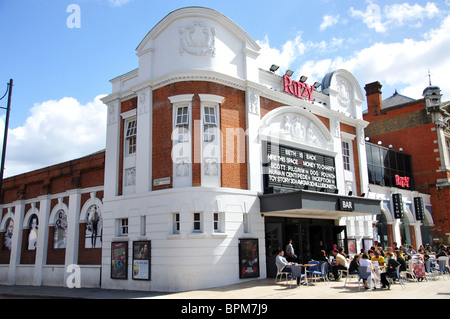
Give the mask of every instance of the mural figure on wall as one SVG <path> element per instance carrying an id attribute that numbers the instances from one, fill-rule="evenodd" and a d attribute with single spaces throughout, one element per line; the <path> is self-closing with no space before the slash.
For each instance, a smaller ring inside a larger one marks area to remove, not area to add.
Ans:
<path id="1" fill-rule="evenodd" d="M 6 222 L 6 229 L 4 237 L 4 249 L 7 250 L 11 250 L 12 239 L 14 226 L 14 222 L 12 218 L 8 218 L 8 219 Z"/>
<path id="2" fill-rule="evenodd" d="M 54 246 L 54 248 L 58 249 L 59 248 L 66 248 L 67 236 L 67 216 L 66 212 L 62 209 L 61 209 L 56 213 L 57 218 L 55 222 Z"/>
<path id="3" fill-rule="evenodd" d="M 28 250 L 35 250 L 36 248 L 38 233 L 38 219 L 37 215 L 33 215 L 30 220 L 29 232 L 28 239 Z"/>
<path id="4" fill-rule="evenodd" d="M 101 216 L 98 205 L 94 204 L 89 207 L 86 218 L 86 235 L 85 248 L 101 248 L 102 225 L 101 220 Z"/>

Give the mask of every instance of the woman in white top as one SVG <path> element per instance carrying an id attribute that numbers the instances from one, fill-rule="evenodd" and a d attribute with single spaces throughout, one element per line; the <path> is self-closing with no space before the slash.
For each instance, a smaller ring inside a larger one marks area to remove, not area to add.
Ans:
<path id="1" fill-rule="evenodd" d="M 372 262 L 371 261 L 366 253 L 364 253 L 363 255 L 362 253 L 362 258 L 360 258 L 359 263 L 360 263 L 360 267 L 366 267 L 370 270 L 371 274 L 367 279 L 368 280 L 364 280 L 365 288 L 368 289 L 372 288 L 373 287 L 376 288 L 374 284 L 372 287 L 372 282 L 375 284 L 375 273 Z M 369 282 L 370 287 L 369 288 L 367 284 Z"/>

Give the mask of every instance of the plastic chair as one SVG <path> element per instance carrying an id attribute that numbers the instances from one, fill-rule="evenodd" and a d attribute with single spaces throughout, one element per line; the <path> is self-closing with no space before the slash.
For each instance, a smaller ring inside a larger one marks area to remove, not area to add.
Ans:
<path id="1" fill-rule="evenodd" d="M 404 279 L 401 275 L 400 272 L 400 265 L 396 267 L 396 277 L 392 278 L 393 277 L 386 277 L 390 285 L 394 284 L 396 279 L 398 280 L 403 290 L 405 288 Z"/>
<path id="2" fill-rule="evenodd" d="M 450 278 L 448 266 L 448 263 L 449 257 L 448 257 L 443 256 L 439 257 L 437 261 L 437 266 L 439 267 L 434 267 L 433 269 L 437 275 L 440 275 L 441 277 L 441 278 L 445 279 L 445 277 L 449 277 Z"/>
<path id="3" fill-rule="evenodd" d="M 347 268 L 346 273 L 347 274 L 346 279 L 344 285 L 344 287 L 346 287 L 347 281 L 351 280 L 353 278 L 358 278 L 359 276 L 358 272 L 349 272 L 349 268 Z M 344 270 L 341 271 L 343 272 L 344 272 Z M 340 271 L 342 270 L 338 270 Z"/>
<path id="4" fill-rule="evenodd" d="M 300 266 L 293 266 L 292 269 L 292 274 L 288 275 L 289 278 L 297 280 L 298 278 L 299 280 L 299 288 L 301 285 L 301 281 L 304 277 L 306 284 L 307 282 L 307 274 L 301 272 L 302 267 Z M 292 280 L 290 283 L 290 288 L 292 284 Z"/>
<path id="5" fill-rule="evenodd" d="M 373 289 L 372 276 L 372 272 L 370 267 L 364 267 L 360 266 L 359 268 L 358 266 L 358 277 L 359 275 L 358 282 L 358 289 L 360 292 L 361 288 L 360 284 L 362 280 L 367 280 L 369 285 L 370 289 Z"/>
<path id="6" fill-rule="evenodd" d="M 434 280 L 436 280 L 437 279 L 433 271 L 432 265 L 431 264 L 431 260 L 428 260 L 424 262 L 425 266 L 426 278 L 428 278 L 428 277 Z"/>
<path id="7" fill-rule="evenodd" d="M 286 278 L 286 282 L 288 279 L 288 275 L 290 275 L 290 272 L 281 271 L 278 266 L 279 265 L 276 265 L 277 269 L 277 274 L 275 280 L 275 284 L 277 281 L 279 275 L 280 277 L 280 282 L 283 277 L 283 274 Z"/>
<path id="8" fill-rule="evenodd" d="M 307 270 L 306 269 L 306 274 L 310 274 L 312 279 L 314 275 L 320 274 L 319 265 L 319 261 L 314 260 L 310 260 L 309 262 L 308 260 L 308 264 L 312 264 L 316 266 L 309 266 Z"/>
<path id="9" fill-rule="evenodd" d="M 408 276 L 409 275 L 413 281 L 419 282 L 414 272 L 414 264 L 417 262 L 414 260 L 409 260 L 407 263 L 407 270 L 401 272 L 402 277 L 406 280 Z"/>
<path id="10" fill-rule="evenodd" d="M 327 283 L 328 281 L 328 263 L 325 261 L 320 261 L 317 266 L 310 266 L 310 268 L 316 268 L 318 269 L 316 270 L 311 270 L 307 271 L 311 274 L 312 278 L 316 278 L 318 277 L 323 278 L 324 282 Z"/>

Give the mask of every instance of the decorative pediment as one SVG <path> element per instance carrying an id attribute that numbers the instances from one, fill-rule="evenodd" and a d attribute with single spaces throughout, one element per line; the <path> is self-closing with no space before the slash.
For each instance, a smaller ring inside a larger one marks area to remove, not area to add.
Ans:
<path id="1" fill-rule="evenodd" d="M 333 151 L 333 139 L 329 131 L 323 123 L 313 114 L 298 107 L 290 106 L 282 106 L 268 113 L 262 120 L 262 124 L 260 130 L 260 135 L 264 138 L 270 139 L 273 141 L 278 139 L 281 142 L 288 142 L 295 145 L 296 144 L 303 147 L 308 146 L 313 149 L 318 149 L 322 150 Z"/>

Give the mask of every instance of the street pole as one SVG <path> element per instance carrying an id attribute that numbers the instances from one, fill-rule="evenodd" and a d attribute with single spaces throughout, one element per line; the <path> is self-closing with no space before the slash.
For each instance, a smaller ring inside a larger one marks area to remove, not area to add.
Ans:
<path id="1" fill-rule="evenodd" d="M 8 98 L 6 111 L 6 115 L 5 126 L 3 143 L 2 154 L 1 164 L 0 171 L 0 200 L 2 203 L 3 192 L 2 185 L 3 181 L 4 167 L 6 151 L 7 140 L 9 121 L 11 103 L 11 99 L 13 83 L 13 79 L 10 79 L 10 81 L 8 85 Z"/>

